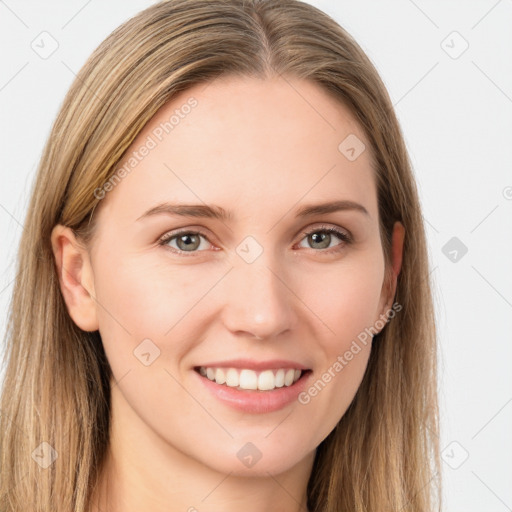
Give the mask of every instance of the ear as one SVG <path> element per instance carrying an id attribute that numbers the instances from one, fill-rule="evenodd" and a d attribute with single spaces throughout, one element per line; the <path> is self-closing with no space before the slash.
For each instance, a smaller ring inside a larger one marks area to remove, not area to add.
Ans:
<path id="1" fill-rule="evenodd" d="M 59 282 L 63 297 L 67 306 L 68 312 L 75 324 L 84 331 L 95 331 L 99 329 L 94 288 L 94 278 L 90 258 L 86 248 L 79 242 L 70 228 L 59 224 L 52 229 L 51 238 L 52 249 L 55 259 Z"/>
<path id="2" fill-rule="evenodd" d="M 401 269 L 403 254 L 403 246 L 405 234 L 405 228 L 401 222 L 396 221 L 393 228 L 391 248 L 392 260 L 391 268 L 383 286 L 381 301 L 382 307 L 381 313 L 387 316 L 386 313 L 391 307 L 396 293 L 397 279 Z"/>

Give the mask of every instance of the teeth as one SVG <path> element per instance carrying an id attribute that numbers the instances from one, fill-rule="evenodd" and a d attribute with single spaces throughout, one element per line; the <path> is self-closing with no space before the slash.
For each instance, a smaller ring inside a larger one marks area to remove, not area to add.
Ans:
<path id="1" fill-rule="evenodd" d="M 273 373 L 270 369 L 265 371 L 261 372 L 258 378 L 257 383 L 257 388 L 260 390 L 271 390 L 275 388 L 275 378 Z"/>
<path id="2" fill-rule="evenodd" d="M 280 369 L 276 372 L 275 379 L 275 386 L 278 387 L 282 387 L 284 386 L 285 376 L 285 370 L 281 369 Z"/>
<path id="3" fill-rule="evenodd" d="M 233 368 L 229 368 L 226 375 L 226 380 L 225 384 L 230 387 L 238 387 L 239 385 L 239 374 L 237 370 Z M 211 380 L 215 380 L 216 382 L 216 379 L 209 379 Z"/>
<path id="4" fill-rule="evenodd" d="M 214 378 L 218 384 L 224 384 L 226 381 L 226 375 L 223 369 L 222 368 L 218 368 L 216 371 Z"/>
<path id="5" fill-rule="evenodd" d="M 251 370 L 243 369 L 240 373 L 239 385 L 242 389 L 246 389 L 253 390 L 258 389 L 258 377 L 255 372 Z"/>
<path id="6" fill-rule="evenodd" d="M 240 389 L 267 391 L 286 386 L 290 386 L 300 378 L 302 371 L 298 369 L 289 369 L 265 370 L 258 373 L 249 369 L 244 369 L 240 370 L 233 368 L 221 368 L 199 367 L 200 374 L 219 384 Z"/>

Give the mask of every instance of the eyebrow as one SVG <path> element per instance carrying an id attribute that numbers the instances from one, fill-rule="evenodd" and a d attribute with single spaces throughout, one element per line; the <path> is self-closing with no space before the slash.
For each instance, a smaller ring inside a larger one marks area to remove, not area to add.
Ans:
<path id="1" fill-rule="evenodd" d="M 212 218 L 226 221 L 233 218 L 232 213 L 227 211 L 221 207 L 216 205 L 196 204 L 175 204 L 164 202 L 151 208 L 138 217 L 137 221 L 159 214 L 165 214 L 189 217 Z M 326 214 L 341 211 L 354 211 L 362 213 L 369 216 L 369 213 L 364 206 L 356 202 L 348 200 L 337 200 L 323 203 L 304 205 L 299 208 L 296 213 L 296 217 L 303 218 L 315 215 Z"/>

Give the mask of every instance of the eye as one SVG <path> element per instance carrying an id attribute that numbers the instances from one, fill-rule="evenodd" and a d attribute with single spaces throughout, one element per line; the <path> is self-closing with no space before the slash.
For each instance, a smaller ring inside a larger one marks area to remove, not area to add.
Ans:
<path id="1" fill-rule="evenodd" d="M 164 246 L 181 255 L 189 255 L 206 250 L 212 245 L 205 234 L 199 231 L 183 230 L 176 232 L 171 232 L 166 234 L 159 239 L 158 244 Z M 318 252 L 325 252 L 327 253 L 340 251 L 347 244 L 351 243 L 352 239 L 350 234 L 332 226 L 321 226 L 308 231 L 302 232 L 305 242 L 311 244 L 309 248 L 323 250 Z M 342 243 L 331 244 L 336 241 L 336 237 Z M 304 247 L 302 244 L 298 246 Z"/>
<path id="2" fill-rule="evenodd" d="M 352 241 L 351 236 L 346 232 L 331 226 L 321 226 L 303 233 L 305 242 L 311 244 L 310 247 L 314 249 L 330 249 L 334 246 L 334 251 L 323 251 L 326 252 L 335 252 L 342 249 L 344 246 Z M 336 238 L 337 238 L 343 242 L 333 245 L 332 244 Z"/>
<path id="3" fill-rule="evenodd" d="M 173 251 L 182 253 L 187 252 L 191 253 L 200 252 L 205 249 L 205 244 L 202 243 L 202 239 L 207 241 L 206 247 L 209 243 L 205 235 L 200 232 L 183 230 L 179 232 L 169 233 L 163 236 L 159 241 L 159 245 L 166 246 L 173 250 Z M 170 245 L 174 243 L 177 245 Z M 201 251 L 197 251 L 201 248 Z"/>

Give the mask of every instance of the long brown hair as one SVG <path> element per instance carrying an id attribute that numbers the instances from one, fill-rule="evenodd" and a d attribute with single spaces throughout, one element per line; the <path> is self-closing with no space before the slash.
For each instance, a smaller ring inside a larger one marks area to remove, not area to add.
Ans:
<path id="1" fill-rule="evenodd" d="M 1 398 L 0 443 L 0 511 L 87 511 L 108 444 L 110 381 L 111 374 L 99 332 L 84 332 L 72 322 L 61 293 L 49 237 L 55 224 L 70 226 L 85 243 L 89 242 L 95 225 L 92 214 L 100 199 L 93 192 L 112 176 L 124 152 L 149 120 L 171 97 L 195 84 L 228 75 L 259 77 L 295 77 L 310 80 L 348 106 L 368 137 L 375 161 L 375 175 L 378 186 L 379 220 L 386 263 L 389 270 L 392 223 L 400 220 L 405 228 L 404 253 L 395 299 L 403 308 L 375 339 L 364 379 L 348 411 L 318 448 L 308 487 L 308 506 L 311 512 L 335 512 L 430 511 L 439 497 L 438 415 L 436 373 L 436 337 L 424 226 L 416 187 L 402 134 L 389 97 L 375 68 L 351 36 L 331 18 L 313 6 L 296 0 L 170 0 L 155 4 L 121 25 L 95 50 L 77 76 L 64 101 L 45 147 L 34 184 L 18 254 L 17 272 L 8 320 L 5 382 Z"/>

